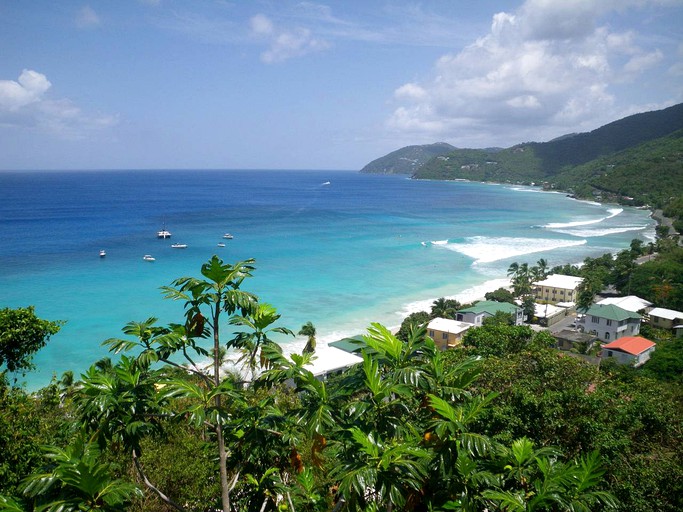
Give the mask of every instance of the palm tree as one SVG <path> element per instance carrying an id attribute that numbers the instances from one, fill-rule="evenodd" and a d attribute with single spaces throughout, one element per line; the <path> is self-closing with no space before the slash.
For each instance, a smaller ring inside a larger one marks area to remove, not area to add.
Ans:
<path id="1" fill-rule="evenodd" d="M 447 299 L 442 297 L 437 299 L 432 303 L 431 314 L 431 318 L 441 318 L 454 319 L 457 310 L 460 306 L 459 301 L 452 299 Z"/>
<path id="2" fill-rule="evenodd" d="M 270 338 L 270 333 L 278 333 L 288 335 L 295 335 L 290 329 L 283 327 L 271 327 L 281 316 L 271 304 L 259 303 L 245 316 L 232 316 L 229 324 L 248 328 L 246 331 L 238 332 L 232 340 L 228 342 L 228 348 L 232 347 L 242 351 L 241 360 L 249 367 L 253 379 L 256 373 L 256 356 L 261 350 L 260 367 L 268 367 L 268 362 L 262 349 L 266 347 L 281 353 L 281 347 Z"/>
<path id="3" fill-rule="evenodd" d="M 311 354 L 315 352 L 316 344 L 316 329 L 312 322 L 308 321 L 307 323 L 303 325 L 297 335 L 306 336 L 308 339 L 306 345 L 303 350 L 303 354 Z"/>

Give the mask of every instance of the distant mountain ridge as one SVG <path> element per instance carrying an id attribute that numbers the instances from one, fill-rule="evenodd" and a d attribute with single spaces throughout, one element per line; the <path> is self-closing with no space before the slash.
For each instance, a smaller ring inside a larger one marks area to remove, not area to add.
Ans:
<path id="1" fill-rule="evenodd" d="M 548 142 L 535 142 L 523 143 L 504 149 L 457 149 L 445 143 L 420 146 L 410 146 L 397 150 L 366 165 L 360 172 L 389 173 L 408 173 L 417 178 L 434 179 L 468 179 L 477 181 L 522 182 L 534 182 L 545 181 L 567 170 L 599 158 L 613 154 L 668 135 L 683 128 L 683 103 L 661 110 L 636 114 L 608 124 L 590 132 L 564 135 Z M 432 156 L 425 161 L 421 160 L 428 155 Z M 449 146 L 452 150 L 444 152 Z"/>
<path id="2" fill-rule="evenodd" d="M 411 145 L 392 152 L 369 163 L 359 172 L 364 173 L 397 174 L 407 174 L 412 175 L 429 160 L 434 157 L 447 154 L 457 149 L 449 144 L 441 142 L 423 145 Z"/>

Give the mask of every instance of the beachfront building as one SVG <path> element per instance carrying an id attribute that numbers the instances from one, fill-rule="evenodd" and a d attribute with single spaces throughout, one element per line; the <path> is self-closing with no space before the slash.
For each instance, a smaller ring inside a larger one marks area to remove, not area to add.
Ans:
<path id="1" fill-rule="evenodd" d="M 635 367 L 641 366 L 650 358 L 656 347 L 655 343 L 642 337 L 637 336 L 635 337 L 622 337 L 607 344 L 602 346 L 601 360 L 613 359 L 620 364 L 629 364 Z"/>
<path id="2" fill-rule="evenodd" d="M 582 321 L 583 329 L 589 333 L 595 334 L 600 341 L 610 342 L 624 336 L 636 336 L 640 331 L 641 315 L 626 310 L 615 305 L 593 304 L 587 311 Z"/>
<path id="3" fill-rule="evenodd" d="M 583 280 L 583 278 L 558 274 L 551 274 L 545 280 L 533 283 L 535 298 L 538 301 L 543 301 L 551 304 L 555 304 L 559 302 L 576 302 L 579 286 Z"/>
<path id="4" fill-rule="evenodd" d="M 683 324 L 683 312 L 662 308 L 655 308 L 649 311 L 649 322 L 652 327 L 662 329 L 673 330 L 678 326 Z"/>
<path id="5" fill-rule="evenodd" d="M 501 312 L 512 315 L 515 325 L 521 325 L 523 322 L 523 309 L 511 303 L 492 301 L 481 301 L 468 308 L 463 309 L 456 312 L 456 321 L 471 323 L 476 326 L 482 326 L 484 318 L 495 316 L 496 313 Z"/>
<path id="6" fill-rule="evenodd" d="M 435 343 L 438 348 L 442 350 L 459 346 L 462 342 L 462 338 L 464 334 L 469 328 L 474 327 L 473 323 L 466 322 L 442 318 L 434 318 L 428 323 L 427 327 L 428 335 Z"/>
<path id="7" fill-rule="evenodd" d="M 642 314 L 646 309 L 651 307 L 652 303 L 639 297 L 632 295 L 619 297 L 608 297 L 596 302 L 597 304 L 606 305 L 614 305 L 631 312 Z"/>

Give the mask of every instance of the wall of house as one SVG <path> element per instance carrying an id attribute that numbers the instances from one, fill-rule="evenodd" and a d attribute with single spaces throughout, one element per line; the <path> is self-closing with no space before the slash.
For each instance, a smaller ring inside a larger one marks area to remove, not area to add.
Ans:
<path id="1" fill-rule="evenodd" d="M 654 327 L 662 329 L 673 329 L 674 323 L 672 320 L 656 316 L 650 316 L 650 324 Z"/>
<path id="2" fill-rule="evenodd" d="M 428 332 L 429 337 L 433 340 L 436 346 L 441 350 L 445 350 L 451 347 L 461 345 L 464 332 L 456 334 L 433 329 L 430 329 Z"/>
<path id="3" fill-rule="evenodd" d="M 465 322 L 471 323 L 477 326 L 481 326 L 483 321 L 484 315 L 483 313 L 478 314 L 472 313 L 458 313 L 456 320 L 460 321 Z"/>
<path id="4" fill-rule="evenodd" d="M 554 304 L 558 302 L 576 302 L 576 289 L 568 289 L 544 286 L 539 286 L 536 290 L 535 296 L 537 300 L 545 301 Z"/>
<path id="5" fill-rule="evenodd" d="M 636 357 L 626 353 L 614 350 L 603 349 L 601 357 L 602 360 L 614 360 L 620 364 L 632 364 L 636 361 Z"/>
<path id="6" fill-rule="evenodd" d="M 629 319 L 620 322 L 590 315 L 587 315 L 585 319 L 585 331 L 596 335 L 600 340 L 609 342 L 624 336 L 634 336 L 640 333 L 640 319 Z"/>

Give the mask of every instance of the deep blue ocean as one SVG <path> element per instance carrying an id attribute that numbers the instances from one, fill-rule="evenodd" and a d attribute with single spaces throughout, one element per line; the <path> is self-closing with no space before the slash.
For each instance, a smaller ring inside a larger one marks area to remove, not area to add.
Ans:
<path id="1" fill-rule="evenodd" d="M 512 261 L 534 263 L 544 257 L 551 266 L 582 261 L 586 257 L 621 250 L 634 238 L 653 240 L 655 227 L 647 211 L 573 200 L 560 193 L 547 193 L 528 188 L 465 182 L 415 181 L 402 176 L 381 176 L 339 171 L 101 171 L 95 172 L 0 172 L 0 308 L 34 305 L 40 318 L 67 321 L 64 327 L 34 359 L 38 369 L 23 380 L 33 390 L 69 369 L 79 373 L 108 352 L 100 345 L 106 338 L 122 336 L 121 329 L 127 322 L 156 317 L 163 323 L 182 321 L 182 303 L 164 300 L 158 288 L 181 276 L 199 276 L 199 267 L 215 253 L 228 263 L 255 257 L 256 275 L 242 286 L 276 307 L 282 315 L 280 324 L 297 332 L 306 321 L 315 323 L 320 344 L 363 332 L 372 321 L 395 327 L 408 312 L 427 308 L 434 298 L 453 295 L 463 301 L 479 297 L 506 281 L 506 270 Z M 303 337 L 279 340 L 291 350 L 304 345 Z M 156 233 L 165 226 L 173 234 L 171 239 L 158 239 Z M 187 249 L 172 249 L 171 243 L 188 244 Z M 142 261 L 145 254 L 154 255 L 155 262 Z M 221 238 L 226 231 L 235 235 L 231 241 Z M 106 250 L 106 258 L 99 258 L 100 249 Z M 226 325 L 222 331 L 228 335 L 233 331 Z"/>

